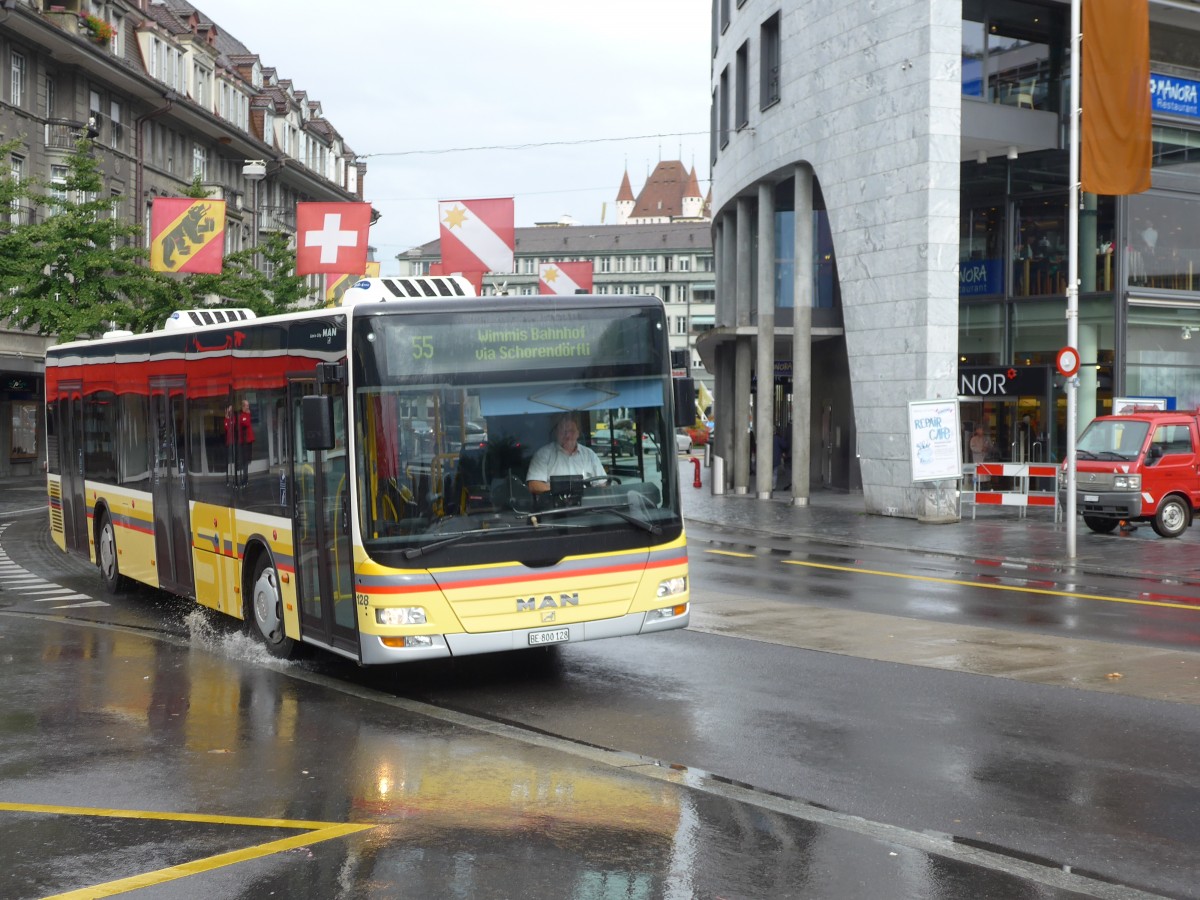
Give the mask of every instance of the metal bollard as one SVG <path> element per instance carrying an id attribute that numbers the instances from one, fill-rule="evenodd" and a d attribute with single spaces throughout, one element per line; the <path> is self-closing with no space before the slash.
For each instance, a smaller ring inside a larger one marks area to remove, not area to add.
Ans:
<path id="1" fill-rule="evenodd" d="M 723 458 L 713 455 L 712 460 L 711 489 L 712 495 L 723 495 L 725 492 L 724 467 L 724 462 Z"/>
<path id="2" fill-rule="evenodd" d="M 699 457 L 693 457 L 689 457 L 694 465 L 694 477 L 693 488 L 702 488 L 701 473 L 701 462 Z"/>

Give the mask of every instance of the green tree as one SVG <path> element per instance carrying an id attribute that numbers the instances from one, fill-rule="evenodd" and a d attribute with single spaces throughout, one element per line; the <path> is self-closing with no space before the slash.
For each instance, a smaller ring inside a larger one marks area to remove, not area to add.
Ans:
<path id="1" fill-rule="evenodd" d="M 247 308 L 259 315 L 277 314 L 300 308 L 301 302 L 312 297 L 304 277 L 295 275 L 295 253 L 288 235 L 283 232 L 267 232 L 257 248 L 247 248 L 226 254 L 221 274 L 190 274 L 184 282 L 198 305 L 209 305 L 213 295 L 220 298 L 219 305 Z M 262 257 L 262 270 L 255 265 L 255 255 Z"/>
<path id="2" fill-rule="evenodd" d="M 142 229 L 116 215 L 123 198 L 105 195 L 103 180 L 89 140 L 82 139 L 67 160 L 67 178 L 64 184 L 18 184 L 7 170 L 0 175 L 0 209 L 27 202 L 36 212 L 32 224 L 13 224 L 10 216 L 0 218 L 0 316 L 18 327 L 65 340 L 98 335 L 112 327 L 144 332 L 158 329 L 175 310 L 200 307 L 245 307 L 262 316 L 293 310 L 311 296 L 306 281 L 294 274 L 295 256 L 287 233 L 268 233 L 258 248 L 240 250 L 226 256 L 222 274 L 174 274 L 151 271 L 141 239 Z M 198 175 L 181 194 L 199 199 L 208 195 Z M 0 160 L 20 148 L 20 140 L 0 144 Z M 261 256 L 266 273 L 255 266 L 256 253 Z"/>
<path id="3" fill-rule="evenodd" d="M 81 335 L 95 336 L 112 327 L 127 328 L 133 326 L 138 308 L 144 305 L 176 308 L 185 294 L 178 281 L 149 270 L 139 241 L 140 229 L 115 214 L 121 198 L 106 195 L 99 166 L 91 153 L 92 143 L 85 139 L 78 141 L 68 159 L 66 183 L 5 188 L 30 201 L 35 213 L 33 223 L 8 229 L 0 238 L 0 256 L 5 260 L 0 272 L 0 316 L 18 327 L 70 341 Z"/>

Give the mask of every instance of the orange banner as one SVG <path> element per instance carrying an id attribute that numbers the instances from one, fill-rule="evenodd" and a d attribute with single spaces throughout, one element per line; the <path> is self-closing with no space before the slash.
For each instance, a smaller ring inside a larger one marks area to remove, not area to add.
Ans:
<path id="1" fill-rule="evenodd" d="M 151 214 L 150 268 L 155 271 L 199 273 L 218 273 L 222 272 L 225 225 L 225 201 L 198 200 L 189 198 L 160 198 L 154 199 Z"/>
<path id="2" fill-rule="evenodd" d="M 1148 0 L 1087 0 L 1082 6 L 1081 113 L 1080 158 L 1082 191 L 1096 194 L 1123 195 L 1143 192 L 1151 186 L 1151 116 Z"/>

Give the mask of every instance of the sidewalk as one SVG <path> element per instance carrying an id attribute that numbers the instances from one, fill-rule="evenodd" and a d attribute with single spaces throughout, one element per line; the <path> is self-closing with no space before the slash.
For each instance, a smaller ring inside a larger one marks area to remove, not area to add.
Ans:
<path id="1" fill-rule="evenodd" d="M 784 537 L 797 537 L 846 546 L 878 547 L 963 558 L 1058 568 L 1069 568 L 1066 524 L 1055 523 L 1052 509 L 1029 509 L 1024 519 L 1016 507 L 979 507 L 973 520 L 968 505 L 960 522 L 945 524 L 925 524 L 913 519 L 866 514 L 862 493 L 844 493 L 814 488 L 808 508 L 791 506 L 791 492 L 776 492 L 770 500 L 758 500 L 752 495 L 711 495 L 711 469 L 701 467 L 702 488 L 693 488 L 694 466 L 681 456 L 680 477 L 684 520 Z M 1128 533 L 1094 534 L 1077 519 L 1074 568 L 1079 571 L 1200 584 L 1200 531 L 1192 530 L 1176 540 L 1159 538 L 1147 523 Z"/>

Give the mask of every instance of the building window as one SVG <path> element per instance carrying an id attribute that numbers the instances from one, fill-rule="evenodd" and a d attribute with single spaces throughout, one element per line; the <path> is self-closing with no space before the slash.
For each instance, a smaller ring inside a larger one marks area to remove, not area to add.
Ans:
<path id="1" fill-rule="evenodd" d="M 729 27 L 730 21 L 730 0 L 719 0 L 720 6 L 720 30 L 722 34 Z"/>
<path id="2" fill-rule="evenodd" d="M 45 79 L 45 97 L 44 114 L 46 118 L 53 118 L 55 114 L 56 104 L 56 83 L 53 77 L 48 75 Z"/>
<path id="3" fill-rule="evenodd" d="M 52 198 L 51 213 L 56 214 L 63 212 L 63 203 L 66 199 L 66 189 L 68 169 L 65 165 L 51 165 L 50 194 Z"/>
<path id="4" fill-rule="evenodd" d="M 729 138 L 729 71 L 727 66 L 721 73 L 719 85 L 719 145 L 723 148 L 728 144 Z"/>
<path id="5" fill-rule="evenodd" d="M 691 266 L 690 265 L 691 261 L 690 257 L 684 256 L 680 256 L 676 261 L 676 267 L 678 271 L 683 272 L 690 271 Z"/>
<path id="6" fill-rule="evenodd" d="M 740 129 L 748 124 L 749 85 L 748 81 L 749 53 L 749 41 L 741 45 L 737 52 L 735 66 L 735 128 Z"/>
<path id="7" fill-rule="evenodd" d="M 763 23 L 761 30 L 760 108 L 764 109 L 780 100 L 780 66 L 781 62 L 780 31 L 780 14 L 777 12 Z"/>
<path id="8" fill-rule="evenodd" d="M 600 257 L 598 260 L 598 271 L 601 273 L 607 273 L 611 272 L 611 258 L 607 257 Z"/>
<path id="9" fill-rule="evenodd" d="M 682 316 L 673 317 L 674 326 L 673 329 L 673 333 L 679 335 L 683 335 L 687 333 L 687 322 L 686 317 Z"/>
<path id="10" fill-rule="evenodd" d="M 198 177 L 202 182 L 208 180 L 208 149 L 199 145 L 193 145 L 193 167 L 192 178 Z"/>
<path id="11" fill-rule="evenodd" d="M 659 269 L 659 256 L 654 255 L 646 257 L 646 271 L 651 272 L 657 272 Z"/>
<path id="12" fill-rule="evenodd" d="M 19 186 L 25 179 L 26 159 L 15 154 L 11 156 L 10 169 L 10 175 L 14 186 Z M 24 224 L 22 220 L 22 210 L 19 198 L 14 197 L 11 201 L 10 223 L 14 226 Z"/>
<path id="13" fill-rule="evenodd" d="M 19 108 L 24 106 L 26 67 L 26 60 L 23 54 L 12 52 L 10 56 L 11 69 L 10 74 L 10 104 Z"/>
<path id="14" fill-rule="evenodd" d="M 122 113 L 121 105 L 117 100 L 110 101 L 109 126 L 109 140 L 111 149 L 118 149 L 122 148 L 123 136 Z"/>

